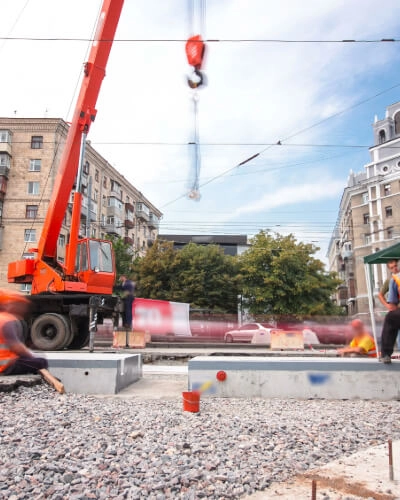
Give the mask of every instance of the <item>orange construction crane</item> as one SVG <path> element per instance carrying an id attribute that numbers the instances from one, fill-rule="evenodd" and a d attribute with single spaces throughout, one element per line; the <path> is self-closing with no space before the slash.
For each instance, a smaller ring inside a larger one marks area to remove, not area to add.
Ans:
<path id="1" fill-rule="evenodd" d="M 86 137 L 97 113 L 96 104 L 105 72 L 108 59 L 123 6 L 124 0 L 104 0 L 89 57 L 84 69 L 84 75 L 72 121 L 68 133 L 38 247 L 28 251 L 35 252 L 35 259 L 11 262 L 8 267 L 8 282 L 13 283 L 32 283 L 31 296 L 34 308 L 26 326 L 30 329 L 31 340 L 37 348 L 46 349 L 79 348 L 87 344 L 89 337 L 89 327 L 94 332 L 97 320 L 109 315 L 115 318 L 117 299 L 112 295 L 116 274 L 111 241 L 86 238 L 79 238 L 80 219 L 82 203 L 82 195 L 80 191 L 80 181 Z M 57 259 L 57 242 L 75 181 L 76 185 L 74 196 L 69 242 L 66 249 L 65 263 L 61 264 Z"/>

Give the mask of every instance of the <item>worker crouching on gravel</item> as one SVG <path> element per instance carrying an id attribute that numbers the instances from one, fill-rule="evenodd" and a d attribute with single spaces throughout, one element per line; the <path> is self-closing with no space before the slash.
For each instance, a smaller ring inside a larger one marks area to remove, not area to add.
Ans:
<path id="1" fill-rule="evenodd" d="M 18 294 L 6 291 L 0 291 L 0 375 L 36 374 L 39 370 L 48 368 L 48 364 L 46 359 L 34 356 L 21 341 L 21 325 L 20 320 L 24 318 L 29 309 L 30 303 L 26 297 Z"/>
<path id="2" fill-rule="evenodd" d="M 351 322 L 351 326 L 354 334 L 354 338 L 349 345 L 337 351 L 339 355 L 344 356 L 362 356 L 375 357 L 377 356 L 375 343 L 373 338 L 366 330 L 362 320 L 356 319 Z"/>

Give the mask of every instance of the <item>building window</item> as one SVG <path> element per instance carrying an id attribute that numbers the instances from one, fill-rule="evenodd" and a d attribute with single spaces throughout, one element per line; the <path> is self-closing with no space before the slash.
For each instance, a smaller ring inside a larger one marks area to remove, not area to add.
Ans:
<path id="1" fill-rule="evenodd" d="M 107 178 L 105 175 L 103 178 L 103 188 L 107 188 Z"/>
<path id="2" fill-rule="evenodd" d="M 368 192 L 366 192 L 362 194 L 362 202 L 363 204 L 368 203 L 369 199 Z"/>
<path id="3" fill-rule="evenodd" d="M 11 135 L 10 131 L 6 130 L 0 130 L 0 143 L 7 143 L 11 144 Z"/>
<path id="4" fill-rule="evenodd" d="M 92 226 L 91 231 L 91 236 L 92 238 L 96 238 L 96 228 L 93 228 Z"/>
<path id="5" fill-rule="evenodd" d="M 371 243 L 371 235 L 369 234 L 365 234 L 364 237 L 364 244 L 367 245 Z"/>
<path id="6" fill-rule="evenodd" d="M 395 129 L 395 134 L 400 134 L 400 112 L 397 112 L 394 117 Z"/>
<path id="7" fill-rule="evenodd" d="M 102 205 L 103 207 L 107 206 L 107 197 L 104 195 L 103 194 L 102 201 Z"/>
<path id="8" fill-rule="evenodd" d="M 36 240 L 36 229 L 25 229 L 24 234 L 24 242 L 35 242 Z"/>
<path id="9" fill-rule="evenodd" d="M 0 153 L 0 166 L 7 167 L 9 168 L 11 164 L 11 157 L 6 153 Z"/>
<path id="10" fill-rule="evenodd" d="M 392 239 L 393 237 L 393 227 L 388 227 L 387 230 L 387 239 Z"/>
<path id="11" fill-rule="evenodd" d="M 93 200 L 97 203 L 98 199 L 98 190 L 96 189 L 95 188 L 93 196 Z"/>
<path id="12" fill-rule="evenodd" d="M 118 199 L 112 196 L 108 198 L 108 205 L 109 207 L 113 207 L 117 208 L 120 212 L 122 210 L 123 206 L 122 202 Z"/>
<path id="13" fill-rule="evenodd" d="M 391 206 L 387 206 L 386 208 L 385 206 L 385 213 L 386 217 L 392 217 L 393 213 L 392 211 L 392 207 Z"/>
<path id="14" fill-rule="evenodd" d="M 29 167 L 29 171 L 36 172 L 40 172 L 41 170 L 41 159 L 31 159 L 30 162 Z"/>
<path id="15" fill-rule="evenodd" d="M 97 168 L 95 171 L 95 181 L 98 182 L 99 180 L 99 171 Z"/>
<path id="16" fill-rule="evenodd" d="M 369 224 L 370 220 L 369 215 L 370 214 L 367 213 L 363 214 L 363 223 L 365 224 Z"/>
<path id="17" fill-rule="evenodd" d="M 385 142 L 386 140 L 386 135 L 384 130 L 380 130 L 379 133 L 379 144 L 381 144 Z"/>
<path id="18" fill-rule="evenodd" d="M 62 247 L 66 246 L 65 245 L 65 235 L 61 234 L 60 233 L 58 240 L 58 245 Z"/>
<path id="19" fill-rule="evenodd" d="M 384 185 L 384 196 L 387 196 L 391 194 L 391 184 L 388 184 Z"/>
<path id="20" fill-rule="evenodd" d="M 43 136 L 32 136 L 31 139 L 31 149 L 42 149 L 43 147 Z"/>
<path id="21" fill-rule="evenodd" d="M 28 182 L 28 194 L 33 195 L 38 195 L 39 193 L 40 187 L 40 183 L 35 181 L 36 182 Z"/>
<path id="22" fill-rule="evenodd" d="M 88 161 L 86 161 L 83 166 L 83 172 L 85 175 L 89 175 L 90 171 L 90 165 Z"/>
<path id="23" fill-rule="evenodd" d="M 38 205 L 26 205 L 26 218 L 30 219 L 34 219 L 37 217 L 38 211 Z"/>

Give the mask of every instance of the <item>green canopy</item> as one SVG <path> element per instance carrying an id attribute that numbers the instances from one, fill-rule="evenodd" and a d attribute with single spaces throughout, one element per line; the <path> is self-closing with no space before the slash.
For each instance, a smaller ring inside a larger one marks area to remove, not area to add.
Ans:
<path id="1" fill-rule="evenodd" d="M 364 257 L 364 264 L 382 264 L 386 263 L 391 260 L 400 260 L 400 243 L 396 243 L 396 244 Z"/>

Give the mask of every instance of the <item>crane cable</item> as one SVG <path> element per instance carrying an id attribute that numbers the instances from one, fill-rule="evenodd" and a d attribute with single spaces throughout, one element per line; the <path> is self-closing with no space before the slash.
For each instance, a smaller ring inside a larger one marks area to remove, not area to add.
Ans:
<path id="1" fill-rule="evenodd" d="M 204 76 L 201 70 L 205 51 L 205 45 L 202 39 L 202 35 L 205 37 L 206 0 L 189 0 L 189 28 L 191 35 L 188 39 L 185 46 L 186 54 L 189 65 L 193 67 L 193 74 L 187 78 L 187 82 L 192 92 L 194 125 L 193 123 L 193 142 L 189 142 L 190 146 L 194 146 L 194 154 L 189 174 L 187 197 L 192 200 L 199 201 L 201 196 L 199 186 L 201 163 L 201 159 L 199 139 L 199 115 L 198 110 L 199 96 L 197 89 L 205 84 Z"/>

